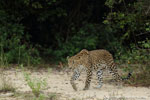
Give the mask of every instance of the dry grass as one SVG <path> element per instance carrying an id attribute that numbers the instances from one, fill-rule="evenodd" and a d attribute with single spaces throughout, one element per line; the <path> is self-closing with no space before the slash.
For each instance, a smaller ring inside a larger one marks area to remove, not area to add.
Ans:
<path id="1" fill-rule="evenodd" d="M 2 69 L 0 72 L 0 77 L 1 83 L 0 88 L 0 92 L 15 92 L 16 89 L 15 88 L 12 84 L 10 80 L 9 82 L 9 78 L 8 80 L 4 73 Z"/>
<path id="2" fill-rule="evenodd" d="M 132 70 L 133 68 L 133 71 L 132 76 L 130 80 L 129 80 L 124 83 L 131 85 L 132 86 L 136 86 L 136 87 L 140 86 L 149 87 L 150 85 L 150 65 L 140 65 L 138 66 L 133 66 Z"/>

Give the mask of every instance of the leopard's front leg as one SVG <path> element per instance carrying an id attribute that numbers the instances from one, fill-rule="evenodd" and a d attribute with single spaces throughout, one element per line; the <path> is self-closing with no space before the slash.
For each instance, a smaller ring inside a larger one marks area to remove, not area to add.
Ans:
<path id="1" fill-rule="evenodd" d="M 75 69 L 71 78 L 70 82 L 74 90 L 77 91 L 77 88 L 74 82 L 74 81 L 78 79 L 80 75 L 80 71 L 77 69 Z"/>
<path id="2" fill-rule="evenodd" d="M 86 72 L 87 72 L 87 76 L 84 89 L 82 90 L 88 90 L 89 89 L 92 76 L 92 69 L 90 68 L 88 68 Z"/>

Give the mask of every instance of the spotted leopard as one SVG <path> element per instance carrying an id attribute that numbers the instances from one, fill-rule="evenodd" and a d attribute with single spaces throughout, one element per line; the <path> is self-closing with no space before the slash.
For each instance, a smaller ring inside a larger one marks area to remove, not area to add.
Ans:
<path id="1" fill-rule="evenodd" d="M 96 73 L 98 80 L 98 88 L 101 88 L 103 82 L 102 81 L 102 77 L 103 71 L 104 69 L 108 69 L 110 71 L 117 81 L 120 81 L 125 80 L 130 78 L 131 74 L 130 72 L 126 78 L 123 78 L 118 74 L 115 63 L 114 62 L 112 54 L 106 50 L 101 49 L 99 50 L 95 50 L 89 51 L 85 49 L 82 50 L 80 52 L 73 56 L 69 58 L 68 59 L 68 66 L 72 69 L 74 70 L 73 74 L 71 78 L 70 82 L 74 90 L 77 90 L 77 88 L 74 82 L 76 80 L 79 78 L 80 74 L 83 70 L 86 70 L 87 74 L 87 76 L 84 89 L 82 90 L 88 90 L 90 85 L 91 80 L 93 72 L 93 70 L 95 70 L 98 72 Z"/>

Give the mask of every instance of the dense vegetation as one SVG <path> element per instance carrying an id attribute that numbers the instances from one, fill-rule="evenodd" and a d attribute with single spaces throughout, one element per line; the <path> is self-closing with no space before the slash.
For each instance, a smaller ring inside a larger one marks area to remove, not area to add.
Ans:
<path id="1" fill-rule="evenodd" d="M 77 0 L 73 1 L 69 0 L 6 0 L 1 0 L 0 3 L 0 61 L 1 65 L 4 64 L 16 63 L 21 64 L 21 63 L 28 64 L 38 64 L 43 59 L 47 57 L 49 61 L 65 61 L 66 57 L 74 54 L 85 48 L 89 50 L 96 49 L 106 49 L 113 53 L 116 59 L 123 62 L 142 63 L 147 63 L 150 58 L 149 54 L 150 50 L 150 8 L 148 4 L 150 4 L 149 0 L 138 0 L 140 1 L 132 0 Z"/>

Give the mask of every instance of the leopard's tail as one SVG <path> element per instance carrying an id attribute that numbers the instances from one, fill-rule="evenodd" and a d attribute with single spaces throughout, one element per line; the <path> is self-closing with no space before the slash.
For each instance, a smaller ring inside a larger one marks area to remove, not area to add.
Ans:
<path id="1" fill-rule="evenodd" d="M 121 76 L 121 78 L 123 81 L 126 80 L 130 79 L 131 75 L 132 77 L 132 72 L 129 72 L 127 77 L 123 78 Z"/>
<path id="2" fill-rule="evenodd" d="M 130 79 L 131 75 L 132 77 L 132 72 L 129 72 L 127 76 L 128 77 L 124 77 L 126 78 L 120 76 L 118 73 L 116 66 L 117 65 L 113 62 L 112 61 L 110 70 L 112 74 L 117 80 L 124 81 Z"/>

